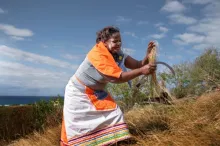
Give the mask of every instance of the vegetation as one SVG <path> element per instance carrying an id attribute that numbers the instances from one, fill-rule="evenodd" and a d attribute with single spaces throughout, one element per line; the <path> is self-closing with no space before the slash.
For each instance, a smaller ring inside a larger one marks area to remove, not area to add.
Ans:
<path id="1" fill-rule="evenodd" d="M 197 99 L 177 100 L 174 105 L 148 105 L 141 107 L 136 107 L 125 113 L 125 119 L 129 127 L 130 132 L 133 136 L 132 140 L 128 142 L 121 145 L 122 146 L 128 145 L 133 146 L 149 146 L 153 145 L 164 146 L 184 146 L 188 145 L 193 146 L 218 146 L 220 142 L 220 97 L 219 92 L 212 92 L 214 93 L 209 93 L 202 96 Z M 31 146 L 29 145 L 38 146 L 46 145 L 51 146 L 58 146 L 60 137 L 61 125 L 52 128 L 48 128 L 43 132 L 35 132 L 32 134 L 13 142 L 10 146 Z"/>
<path id="2" fill-rule="evenodd" d="M 158 80 L 165 82 L 165 86 L 169 88 L 169 100 L 173 100 L 171 105 L 155 104 L 146 105 L 146 101 L 155 96 L 161 96 L 155 94 L 150 82 L 150 78 L 147 78 L 145 83 L 139 88 L 135 86 L 140 79 L 138 78 L 132 80 L 133 84 L 131 88 L 129 87 L 127 83 L 119 84 L 111 84 L 106 88 L 117 98 L 116 101 L 125 114 L 125 119 L 133 136 L 133 141 L 131 141 L 129 145 L 168 145 L 172 146 L 177 145 L 212 145 L 214 146 L 220 144 L 220 98 L 218 89 L 220 88 L 220 54 L 218 50 L 214 48 L 211 48 L 206 50 L 192 62 L 186 62 L 173 66 L 176 76 L 171 75 L 167 72 L 157 73 Z M 42 101 L 32 105 L 22 106 L 0 107 L 0 118 L 1 122 L 0 129 L 0 139 L 2 139 L 0 146 L 17 139 L 18 140 L 10 144 L 15 146 L 22 145 L 59 145 L 60 132 L 61 126 L 63 99 L 59 97 L 48 102 Z"/>
<path id="3" fill-rule="evenodd" d="M 0 145 L 4 145 L 2 143 L 6 143 L 12 140 L 14 140 L 22 137 L 33 132 L 34 131 L 44 131 L 46 127 L 53 127 L 58 125 L 61 123 L 63 99 L 61 97 L 57 97 L 47 101 L 49 102 L 45 101 L 36 102 L 35 104 L 22 106 L 5 106 L 7 107 L 1 106 L 0 109 L 0 122 L 1 120 L 0 128 L 1 134 L 0 132 Z"/>
<path id="4" fill-rule="evenodd" d="M 133 109 L 126 113 L 125 116 L 127 122 L 130 130 L 134 137 L 136 141 L 136 145 L 144 145 L 148 146 L 153 145 L 161 145 L 180 146 L 191 145 L 207 146 L 209 145 L 216 146 L 220 144 L 220 116 L 219 112 L 220 108 L 220 99 L 219 92 L 214 92 L 210 94 L 205 94 L 195 101 L 191 99 L 179 101 L 174 105 L 170 106 L 163 105 L 153 106 L 147 106 L 140 108 Z"/>
<path id="5" fill-rule="evenodd" d="M 218 52 L 218 50 L 214 48 L 210 48 L 210 49 L 205 50 L 203 54 L 202 53 L 199 57 L 198 56 L 194 62 L 187 62 L 177 65 L 173 67 L 176 73 L 175 77 L 168 75 L 170 74 L 163 73 L 162 76 L 164 76 L 169 84 L 173 84 L 174 88 L 171 89 L 172 95 L 173 95 L 177 98 L 182 98 L 188 96 L 198 96 L 204 93 L 212 90 L 216 88 L 220 87 L 220 52 Z"/>

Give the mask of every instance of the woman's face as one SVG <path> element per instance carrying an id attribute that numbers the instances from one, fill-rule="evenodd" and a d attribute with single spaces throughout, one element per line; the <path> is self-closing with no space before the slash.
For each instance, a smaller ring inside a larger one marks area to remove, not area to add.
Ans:
<path id="1" fill-rule="evenodd" d="M 111 53 L 118 53 L 116 52 L 120 51 L 121 47 L 121 38 L 120 33 L 117 33 L 113 34 L 113 35 L 109 40 L 105 42 L 106 46 Z"/>

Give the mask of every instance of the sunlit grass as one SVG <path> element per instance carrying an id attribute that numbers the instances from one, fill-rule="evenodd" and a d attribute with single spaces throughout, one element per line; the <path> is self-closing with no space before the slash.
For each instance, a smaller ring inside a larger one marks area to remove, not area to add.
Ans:
<path id="1" fill-rule="evenodd" d="M 187 146 L 185 145 L 194 146 L 207 146 L 209 145 L 216 146 L 220 144 L 220 96 L 219 92 L 214 92 L 210 94 L 205 94 L 197 99 L 179 100 L 174 103 L 174 105 L 163 105 L 159 104 L 153 105 L 148 105 L 141 107 L 136 107 L 125 113 L 125 119 L 128 124 L 129 129 L 133 136 L 133 139 L 130 144 L 120 144 L 122 145 L 159 146 Z M 52 146 L 59 145 L 60 131 L 60 126 L 56 127 L 47 129 L 44 133 L 36 133 L 29 135 L 25 138 L 20 139 L 12 143 L 11 146 Z"/>

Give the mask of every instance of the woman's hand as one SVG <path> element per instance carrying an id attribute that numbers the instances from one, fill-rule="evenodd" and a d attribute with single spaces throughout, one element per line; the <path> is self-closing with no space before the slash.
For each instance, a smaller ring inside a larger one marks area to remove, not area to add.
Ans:
<path id="1" fill-rule="evenodd" d="M 155 42 L 151 41 L 150 41 L 148 45 L 147 54 L 146 55 L 147 57 L 150 53 L 152 49 L 152 48 L 156 46 Z"/>
<path id="2" fill-rule="evenodd" d="M 152 63 L 148 63 L 150 64 L 144 65 L 144 66 L 139 69 L 141 69 L 141 73 L 144 75 L 148 75 L 154 73 L 156 71 L 157 67 L 157 65 Z"/>
<path id="3" fill-rule="evenodd" d="M 142 65 L 145 65 L 149 63 L 149 55 L 152 49 L 152 48 L 156 46 L 155 42 L 151 41 L 150 41 L 148 45 L 148 47 L 147 52 L 145 57 L 142 61 Z"/>

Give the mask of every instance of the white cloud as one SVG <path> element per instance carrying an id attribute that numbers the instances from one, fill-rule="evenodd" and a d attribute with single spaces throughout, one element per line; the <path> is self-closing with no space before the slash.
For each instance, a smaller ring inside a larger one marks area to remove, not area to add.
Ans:
<path id="1" fill-rule="evenodd" d="M 164 25 L 163 23 L 159 22 L 160 23 L 156 23 L 155 26 L 156 27 L 158 27 Z"/>
<path id="2" fill-rule="evenodd" d="M 135 51 L 134 49 L 126 48 L 122 48 L 123 52 L 127 53 L 129 55 L 133 55 Z"/>
<path id="3" fill-rule="evenodd" d="M 193 50 L 188 49 L 186 50 L 185 50 L 187 54 L 194 55 L 198 55 L 198 52 Z"/>
<path id="4" fill-rule="evenodd" d="M 0 24 L 0 30 L 1 30 L 6 34 L 11 36 L 24 37 L 29 37 L 33 35 L 33 32 L 32 31 L 28 29 L 24 29 L 16 28 L 15 26 L 6 24 Z"/>
<path id="5" fill-rule="evenodd" d="M 187 3 L 198 4 L 205 4 L 210 3 L 215 1 L 217 0 L 184 0 L 183 2 Z"/>
<path id="6" fill-rule="evenodd" d="M 195 18 L 191 17 L 184 16 L 183 14 L 173 14 L 167 17 L 174 23 L 179 24 L 186 24 L 187 25 L 196 23 L 197 21 Z"/>
<path id="7" fill-rule="evenodd" d="M 219 39 L 220 37 L 220 1 L 218 0 L 192 0 L 188 1 L 184 1 L 186 2 L 196 4 L 202 4 L 205 6 L 204 7 L 201 12 L 203 12 L 204 16 L 204 18 L 198 21 L 192 25 L 187 27 L 187 34 L 198 34 L 194 36 L 193 35 L 187 39 L 180 39 L 176 40 L 176 38 L 172 41 L 175 43 L 180 45 L 189 43 L 193 42 L 196 44 L 193 44 L 192 48 L 198 50 L 210 47 L 215 47 L 218 49 L 219 49 L 220 43 Z"/>
<path id="8" fill-rule="evenodd" d="M 165 35 L 164 33 L 160 34 L 153 34 L 149 36 L 155 39 L 160 39 L 166 36 Z"/>
<path id="9" fill-rule="evenodd" d="M 205 40 L 205 36 L 195 34 L 191 33 L 185 33 L 183 34 L 177 35 L 174 37 L 180 40 L 180 41 L 186 44 L 195 43 L 201 43 Z"/>
<path id="10" fill-rule="evenodd" d="M 157 34 L 152 34 L 148 36 L 154 39 L 160 39 L 165 37 L 167 32 L 169 31 L 169 29 L 163 26 L 161 25 L 163 24 L 157 24 L 155 25 L 161 33 Z"/>
<path id="11" fill-rule="evenodd" d="M 129 22 L 133 19 L 122 17 L 124 16 L 117 16 L 116 22 Z"/>
<path id="12" fill-rule="evenodd" d="M 1 7 L 0 9 L 0 14 L 6 13 L 5 12 Z"/>
<path id="13" fill-rule="evenodd" d="M 220 18 L 206 18 L 202 20 L 197 24 L 189 27 L 188 26 L 188 30 L 194 32 L 200 33 L 206 36 L 206 38 L 203 43 L 204 43 L 216 46 L 218 47 L 220 44 L 219 37 L 220 39 Z"/>
<path id="14" fill-rule="evenodd" d="M 190 26 L 186 29 L 191 32 L 190 33 L 180 34 L 182 35 L 177 35 L 173 41 L 174 42 L 180 45 L 182 44 L 186 45 L 184 44 L 194 43 L 193 49 L 203 49 L 209 47 L 218 47 L 219 49 L 220 43 L 219 39 L 220 37 L 220 18 L 204 18 L 204 19 L 199 21 L 198 24 Z M 175 39 L 178 38 L 178 40 Z M 199 34 L 194 34 L 197 33 Z"/>
<path id="15" fill-rule="evenodd" d="M 135 38 L 138 38 L 135 33 L 131 32 L 127 32 L 127 31 L 123 33 L 126 35 L 127 35 L 131 36 Z"/>
<path id="16" fill-rule="evenodd" d="M 212 46 L 209 45 L 211 44 L 197 44 L 199 45 L 195 45 L 194 44 L 193 49 L 198 50 L 202 50 Z"/>
<path id="17" fill-rule="evenodd" d="M 203 11 L 203 13 L 206 15 L 204 16 L 211 17 L 220 17 L 220 1 L 213 1 L 213 2 L 205 6 L 205 7 Z"/>
<path id="18" fill-rule="evenodd" d="M 195 32 L 206 34 L 210 34 L 208 33 L 216 31 L 219 29 L 220 21 L 220 17 L 219 19 L 209 18 L 208 19 L 204 19 L 199 22 L 198 24 L 188 27 L 188 30 Z"/>
<path id="19" fill-rule="evenodd" d="M 87 54 L 81 55 L 75 55 L 65 54 L 63 55 L 62 56 L 62 57 L 70 60 L 76 60 L 80 59 L 85 58 L 85 55 Z"/>
<path id="20" fill-rule="evenodd" d="M 186 7 L 182 4 L 179 2 L 175 0 L 171 0 L 173 1 L 169 1 L 160 9 L 163 11 L 176 13 L 185 11 L 186 9 Z"/>
<path id="21" fill-rule="evenodd" d="M 18 41 L 23 40 L 25 39 L 22 37 L 12 36 L 11 38 L 15 40 L 20 40 Z"/>
<path id="22" fill-rule="evenodd" d="M 144 25 L 150 23 L 147 21 L 141 21 L 137 22 L 137 25 Z"/>
<path id="23" fill-rule="evenodd" d="M 168 32 L 170 30 L 168 28 L 161 26 L 160 25 L 159 30 L 162 31 L 164 33 Z"/>
<path id="24" fill-rule="evenodd" d="M 73 65 L 67 62 L 62 61 L 55 59 L 52 58 L 47 56 L 43 56 L 36 54 L 23 51 L 18 49 L 12 48 L 6 46 L 0 45 L 0 56 L 5 56 L 9 57 L 13 59 L 20 60 L 22 60 L 39 64 L 45 64 L 53 66 L 62 68 L 75 69 L 79 66 L 76 65 Z"/>
<path id="25" fill-rule="evenodd" d="M 180 59 L 183 57 L 179 55 L 168 55 L 167 57 L 169 60 Z"/>
<path id="26" fill-rule="evenodd" d="M 183 41 L 178 39 L 174 39 L 172 40 L 173 44 L 182 45 L 188 45 Z"/>
<path id="27" fill-rule="evenodd" d="M 220 1 L 218 0 L 186 0 L 182 1 L 185 3 L 189 3 L 201 5 L 205 5 L 204 9 L 201 11 L 203 12 L 205 16 L 210 16 L 208 17 L 213 16 L 220 16 L 220 10 L 219 12 L 220 6 Z"/>
<path id="28" fill-rule="evenodd" d="M 5 85 L 21 87 L 26 88 L 52 88 L 50 89 L 57 88 L 63 88 L 68 81 L 71 76 L 71 74 L 68 74 L 64 72 L 54 72 L 44 69 L 27 66 L 19 63 L 12 62 L 0 61 L 0 71 L 1 69 L 0 75 L 1 81 L 0 79 L 0 84 Z"/>
<path id="29" fill-rule="evenodd" d="M 42 44 L 43 49 L 44 48 L 48 48 L 48 46 L 44 44 Z"/>

